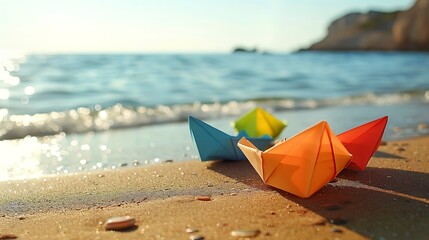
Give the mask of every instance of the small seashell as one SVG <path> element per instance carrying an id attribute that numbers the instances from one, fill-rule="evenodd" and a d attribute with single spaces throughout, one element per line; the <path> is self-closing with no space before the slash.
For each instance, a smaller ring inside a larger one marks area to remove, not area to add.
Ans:
<path id="1" fill-rule="evenodd" d="M 204 240 L 205 239 L 204 236 L 200 235 L 192 235 L 188 238 L 191 240 Z"/>
<path id="2" fill-rule="evenodd" d="M 231 230 L 231 235 L 235 237 L 254 237 L 258 235 L 259 235 L 260 231 L 258 230 L 233 230 L 232 232 Z"/>
<path id="3" fill-rule="evenodd" d="M 135 226 L 135 218 L 134 218 L 130 216 L 120 216 L 118 217 L 113 217 L 108 219 L 104 225 L 105 229 L 108 230 L 114 230 L 118 231 L 127 229 Z"/>
<path id="4" fill-rule="evenodd" d="M 195 228 L 191 228 L 189 227 L 185 229 L 185 232 L 188 233 L 194 233 L 199 231 L 199 230 Z"/>

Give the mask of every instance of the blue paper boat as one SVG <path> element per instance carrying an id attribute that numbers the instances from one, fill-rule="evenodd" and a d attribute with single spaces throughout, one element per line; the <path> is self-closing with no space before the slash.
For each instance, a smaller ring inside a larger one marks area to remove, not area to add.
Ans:
<path id="1" fill-rule="evenodd" d="M 191 135 L 197 147 L 201 160 L 201 161 L 216 160 L 230 160 L 237 161 L 246 160 L 245 156 L 237 145 L 238 142 L 243 136 L 260 149 L 266 149 L 272 146 L 273 140 L 270 136 L 266 135 L 261 137 L 255 138 L 248 137 L 245 131 L 241 131 L 237 136 L 231 136 L 190 115 L 188 121 Z"/>

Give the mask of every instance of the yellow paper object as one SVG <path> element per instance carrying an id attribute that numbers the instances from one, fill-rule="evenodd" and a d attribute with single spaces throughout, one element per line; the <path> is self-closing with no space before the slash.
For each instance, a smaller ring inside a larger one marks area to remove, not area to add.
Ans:
<path id="1" fill-rule="evenodd" d="M 237 144 L 259 175 L 266 184 L 275 187 L 304 198 L 308 198 L 331 180 L 351 162 L 351 155 L 335 135 L 325 120 L 319 123 L 303 131 L 290 139 L 279 142 L 269 149 L 263 152 L 257 149 L 253 144 L 243 137 Z"/>
<path id="2" fill-rule="evenodd" d="M 237 120 L 234 124 L 235 129 L 239 132 L 244 130 L 251 137 L 260 137 L 264 135 L 268 135 L 274 138 L 276 138 L 286 126 L 286 124 L 273 116 L 262 108 L 257 107 L 253 110 L 249 112 Z"/>

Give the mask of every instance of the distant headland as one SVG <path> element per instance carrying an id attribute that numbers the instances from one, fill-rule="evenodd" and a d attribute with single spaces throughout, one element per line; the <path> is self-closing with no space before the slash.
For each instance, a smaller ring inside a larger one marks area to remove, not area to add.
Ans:
<path id="1" fill-rule="evenodd" d="M 352 50 L 385 51 L 429 51 L 429 0 L 416 0 L 415 4 L 409 10 L 390 12 L 370 11 L 367 13 L 350 13 L 333 21 L 329 26 L 327 36 L 322 40 L 301 51 L 311 50 L 324 51 L 347 51 Z"/>

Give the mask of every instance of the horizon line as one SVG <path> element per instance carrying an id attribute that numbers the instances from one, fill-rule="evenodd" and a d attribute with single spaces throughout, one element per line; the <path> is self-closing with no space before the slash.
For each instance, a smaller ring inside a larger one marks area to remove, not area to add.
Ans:
<path id="1" fill-rule="evenodd" d="M 118 54 L 155 54 L 159 55 L 178 54 L 188 54 L 192 55 L 207 54 L 220 54 L 218 55 L 227 54 L 234 54 L 234 48 L 230 51 L 128 51 L 130 50 L 122 51 L 115 50 L 99 51 L 34 51 L 12 50 L 0 50 L 0 55 L 4 54 L 7 55 L 11 54 L 16 55 L 14 54 L 25 55 L 64 55 L 68 54 L 73 55 L 73 54 L 78 55 L 89 55 L 106 54 L 110 54 L 114 55 Z M 267 54 L 288 54 L 293 53 L 298 51 L 299 49 L 295 50 L 283 51 L 269 51 L 263 50 L 255 52 L 244 52 L 241 54 L 253 54 L 258 55 Z"/>

